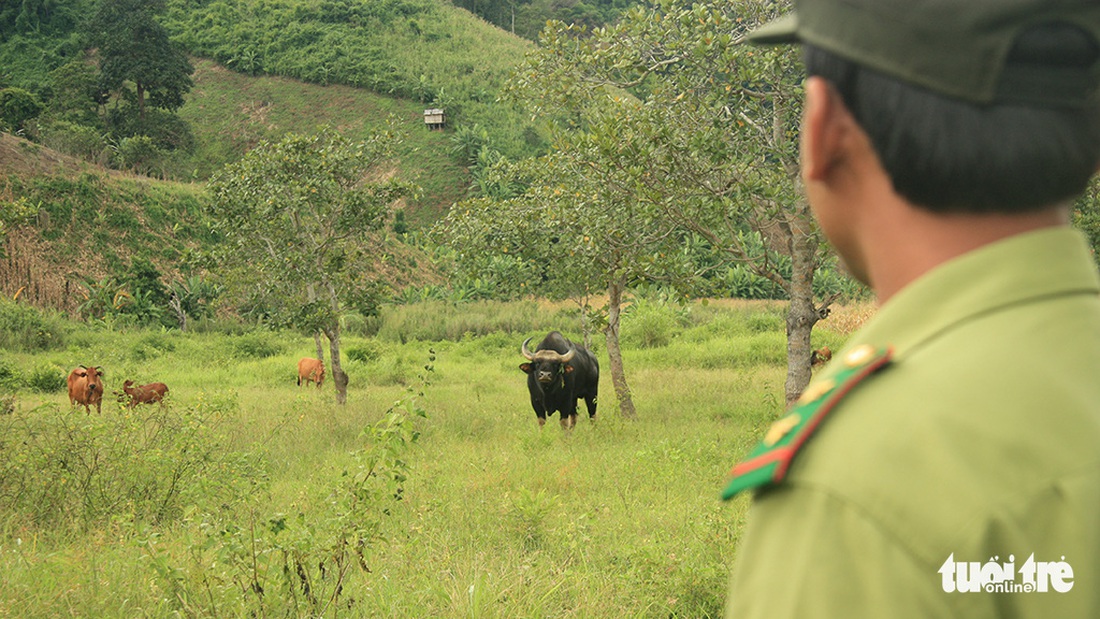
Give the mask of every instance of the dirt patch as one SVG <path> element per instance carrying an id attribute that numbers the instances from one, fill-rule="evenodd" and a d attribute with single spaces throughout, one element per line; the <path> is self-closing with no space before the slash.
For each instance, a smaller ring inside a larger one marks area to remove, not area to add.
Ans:
<path id="1" fill-rule="evenodd" d="M 0 173 L 22 177 L 49 175 L 63 175 L 71 177 L 88 170 L 90 165 L 80 160 L 7 133 L 0 133 Z"/>

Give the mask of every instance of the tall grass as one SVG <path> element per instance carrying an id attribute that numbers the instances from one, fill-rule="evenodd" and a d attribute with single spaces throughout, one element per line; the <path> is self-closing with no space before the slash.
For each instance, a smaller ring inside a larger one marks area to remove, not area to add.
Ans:
<path id="1" fill-rule="evenodd" d="M 243 349 L 241 335 L 136 331 L 75 333 L 76 345 L 63 351 L 5 352 L 13 365 L 95 363 L 105 366 L 109 391 L 126 379 L 165 381 L 171 388 L 169 411 L 188 411 L 219 402 L 220 454 L 250 454 L 263 470 L 240 476 L 267 480 L 234 502 L 219 498 L 216 509 L 200 496 L 157 522 L 127 503 L 75 534 L 0 504 L 0 616 L 51 617 L 62 615 L 107 617 L 234 616 L 453 617 L 720 617 L 728 573 L 747 501 L 718 502 L 725 473 L 782 410 L 784 372 L 782 327 L 772 306 L 648 308 L 669 313 L 670 331 L 645 349 L 631 345 L 623 351 L 640 418 L 630 423 L 618 417 L 608 375 L 601 378 L 600 415 L 565 434 L 553 423 L 540 430 L 529 404 L 518 348 L 523 337 L 551 327 L 571 331 L 569 312 L 537 304 L 514 303 L 452 308 L 434 304 L 386 310 L 377 337 L 348 337 L 349 404 L 336 407 L 331 390 L 295 387 L 295 362 L 313 351 L 313 340 L 290 334 L 263 334 Z M 111 424 L 128 414 L 114 402 L 106 402 L 102 419 L 70 411 L 64 393 L 44 394 L 18 388 L 5 445 L 18 443 L 21 420 L 44 416 L 57 424 Z M 387 336 L 435 316 L 441 317 L 416 338 Z M 628 313 L 623 330 L 641 326 Z M 821 330 L 823 341 L 841 336 Z"/>

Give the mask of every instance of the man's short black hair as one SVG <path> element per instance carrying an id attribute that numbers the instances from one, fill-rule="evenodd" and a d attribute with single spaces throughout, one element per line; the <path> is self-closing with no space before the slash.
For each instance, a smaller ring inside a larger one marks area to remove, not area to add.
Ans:
<path id="1" fill-rule="evenodd" d="M 916 205 L 938 213 L 1020 213 L 1033 211 L 1071 199 L 1083 192 L 1100 163 L 1100 104 L 1087 107 L 1053 107 L 1015 103 L 973 104 L 931 92 L 867 68 L 811 45 L 804 45 L 807 74 L 823 77 L 836 88 L 845 104 L 866 133 L 898 193 Z M 1041 27 L 1022 36 L 1009 58 L 1027 71 L 1096 61 L 1100 48 L 1090 37 L 1074 29 L 1055 25 Z"/>

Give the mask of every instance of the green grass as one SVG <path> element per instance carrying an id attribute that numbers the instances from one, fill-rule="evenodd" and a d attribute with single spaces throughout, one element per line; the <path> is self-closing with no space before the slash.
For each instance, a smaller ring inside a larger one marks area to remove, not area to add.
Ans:
<path id="1" fill-rule="evenodd" d="M 344 359 L 351 378 L 347 406 L 335 406 L 329 381 L 322 390 L 294 386 L 296 359 L 312 355 L 312 340 L 287 333 L 234 336 L 211 333 L 74 331 L 67 349 L 36 353 L 2 352 L 8 367 L 103 365 L 110 391 L 127 379 L 169 383 L 172 410 L 225 410 L 225 415 L 209 435 L 222 443 L 219 455 L 250 454 L 264 463 L 264 480 L 253 494 L 222 506 L 192 505 L 170 521 L 152 523 L 121 506 L 113 516 L 87 527 L 33 525 L 21 511 L 0 504 L 0 616 L 51 617 L 62 615 L 107 617 L 244 616 L 258 607 L 246 584 L 253 573 L 263 573 L 268 616 L 307 616 L 301 606 L 276 606 L 277 596 L 304 596 L 278 586 L 280 557 L 326 549 L 341 517 L 340 490 L 372 448 L 386 444 L 376 425 L 392 410 L 424 409 L 426 417 L 411 416 L 419 440 L 394 449 L 398 461 L 366 483 L 372 503 L 355 521 L 373 532 L 363 554 L 369 573 L 353 566 L 343 579 L 339 605 L 319 614 L 348 617 L 720 617 L 727 577 L 748 502 L 742 497 L 726 505 L 717 500 L 726 473 L 781 411 L 784 373 L 782 332 L 762 329 L 772 311 L 693 306 L 674 321 L 679 327 L 664 346 L 625 349 L 625 362 L 639 416 L 633 423 L 618 418 L 601 337 L 593 338 L 602 367 L 600 413 L 596 424 L 582 418 L 571 434 L 562 433 L 554 417 L 540 431 L 529 405 L 519 351 L 522 335 L 483 327 L 487 333 L 434 341 L 349 337 L 344 350 L 360 349 L 356 359 Z M 37 415 L 70 417 L 66 395 L 16 392 L 15 414 L 0 417 L 8 442 L 13 428 Z M 479 304 L 466 319 L 470 324 L 508 325 L 508 317 L 530 311 L 524 304 Z M 407 477 L 397 502 L 384 472 L 404 470 Z M 402 320 L 426 309 L 415 306 L 387 311 L 382 324 Z M 253 556 L 240 540 L 282 540 Z M 313 581 L 315 592 L 333 586 L 332 572 Z M 104 406 L 104 420 L 126 414 L 112 401 Z M 576 330 L 561 314 L 557 329 Z M 267 356 L 241 354 L 262 349 Z"/>

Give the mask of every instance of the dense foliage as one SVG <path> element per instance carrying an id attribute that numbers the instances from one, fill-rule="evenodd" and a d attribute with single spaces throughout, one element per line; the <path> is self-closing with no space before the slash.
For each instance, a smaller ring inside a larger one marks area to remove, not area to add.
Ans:
<path id="1" fill-rule="evenodd" d="M 206 213 L 223 241 L 212 249 L 220 273 L 263 320 L 313 333 L 323 333 L 330 342 L 332 375 L 337 388 L 337 400 L 342 403 L 346 394 L 347 377 L 341 369 L 340 317 L 347 308 L 356 309 L 365 314 L 374 313 L 382 283 L 376 271 L 375 238 L 371 235 L 388 221 L 394 202 L 416 190 L 412 185 L 387 174 L 385 167 L 399 138 L 391 132 L 380 133 L 365 142 L 353 143 L 330 129 L 315 135 L 290 134 L 278 143 L 264 143 L 216 176 L 211 183 L 212 202 Z"/>
<path id="2" fill-rule="evenodd" d="M 560 21 L 590 28 L 594 28 L 612 23 L 627 9 L 641 3 L 636 0 L 528 0 L 521 1 L 510 0 L 457 0 L 454 4 L 472 12 L 502 29 L 534 41 L 545 26 L 547 21 Z"/>

